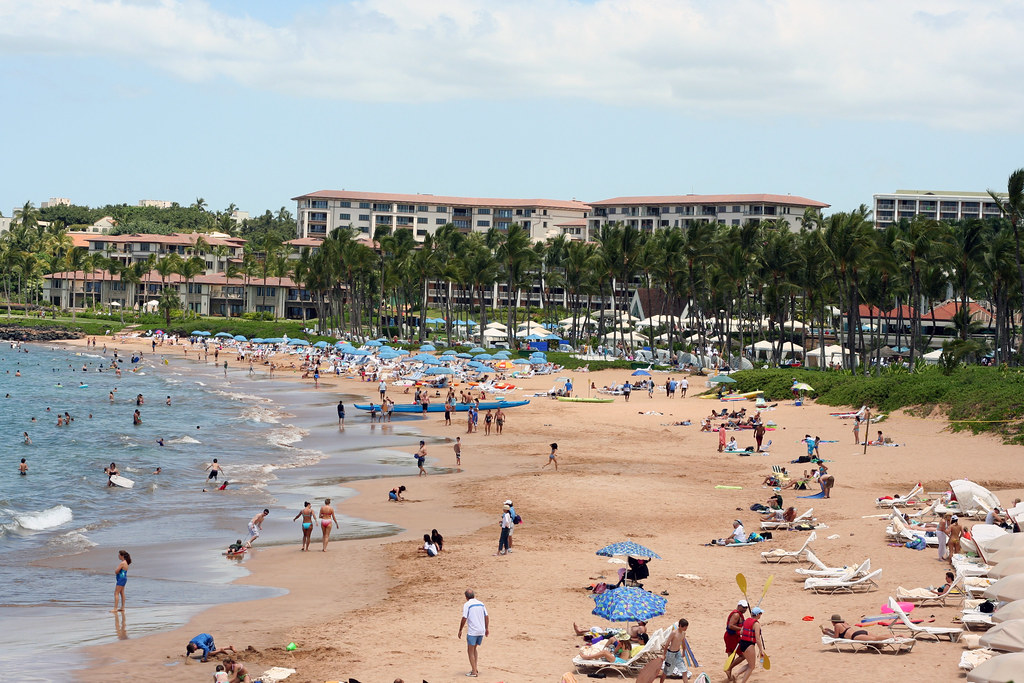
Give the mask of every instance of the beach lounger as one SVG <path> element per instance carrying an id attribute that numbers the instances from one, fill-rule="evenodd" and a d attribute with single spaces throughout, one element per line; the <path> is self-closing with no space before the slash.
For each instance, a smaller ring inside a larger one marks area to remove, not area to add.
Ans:
<path id="1" fill-rule="evenodd" d="M 812 577 L 805 580 L 804 589 L 811 590 L 816 593 L 824 593 L 833 594 L 839 592 L 867 592 L 879 588 L 875 580 L 882 572 L 882 568 L 860 577 L 853 578 L 849 575 L 836 578 L 820 578 Z"/>
<path id="2" fill-rule="evenodd" d="M 801 576 L 810 577 L 840 578 L 847 576 L 851 578 L 856 578 L 864 575 L 870 572 L 870 559 L 868 559 L 858 567 L 843 567 L 805 568 L 799 568 L 794 571 Z"/>
<path id="3" fill-rule="evenodd" d="M 957 574 L 954 579 L 949 591 L 939 595 L 929 589 L 924 588 L 906 589 L 900 586 L 896 590 L 896 599 L 901 602 L 910 603 L 920 607 L 929 606 L 945 606 L 948 600 L 953 599 L 957 601 L 962 601 L 965 595 L 964 590 L 964 576 Z"/>
<path id="4" fill-rule="evenodd" d="M 846 647 L 852 652 L 871 651 L 882 653 L 888 652 L 894 654 L 899 654 L 903 652 L 910 652 L 917 641 L 912 638 L 896 637 L 880 640 L 870 641 L 843 639 L 827 636 L 822 636 L 822 644 L 833 648 L 838 652 L 843 652 Z"/>
<path id="5" fill-rule="evenodd" d="M 923 626 L 912 623 L 907 614 L 893 597 L 889 597 L 888 606 L 899 619 L 888 626 L 895 636 L 897 631 L 908 630 L 913 638 L 924 637 L 932 637 L 937 641 L 944 637 L 948 637 L 951 642 L 956 642 L 963 633 L 963 629 L 954 627 L 939 627 Z"/>
<path id="6" fill-rule="evenodd" d="M 987 661 L 993 657 L 1003 653 L 986 648 L 966 650 L 962 653 L 959 664 L 959 668 L 964 671 L 970 671 Z"/>
<path id="7" fill-rule="evenodd" d="M 773 465 L 771 469 L 773 474 L 782 482 L 789 481 L 790 475 L 784 472 L 784 468 L 780 465 Z"/>
<path id="8" fill-rule="evenodd" d="M 926 545 L 933 546 L 938 546 L 938 539 L 936 534 L 929 535 L 923 531 L 915 531 L 909 527 L 900 512 L 894 511 L 891 520 L 891 524 L 887 527 L 886 532 L 889 537 L 903 541 L 910 541 L 919 536 L 925 540 Z"/>
<path id="9" fill-rule="evenodd" d="M 905 506 L 915 502 L 916 497 L 924 492 L 923 486 L 919 483 L 913 487 L 911 491 L 906 496 L 896 496 L 890 499 L 886 498 L 880 498 L 876 499 L 876 507 L 890 507 Z"/>
<path id="10" fill-rule="evenodd" d="M 586 674 L 590 673 L 615 672 L 624 678 L 628 675 L 636 675 L 643 667 L 645 663 L 659 653 L 670 635 L 671 626 L 658 630 L 651 634 L 648 641 L 640 651 L 634 656 L 620 664 L 613 663 L 602 660 L 591 660 L 576 656 L 572 661 L 578 673 Z"/>
<path id="11" fill-rule="evenodd" d="M 810 508 L 804 513 L 790 521 L 781 520 L 779 521 L 763 521 L 759 523 L 762 530 L 777 530 L 788 529 L 801 524 L 814 524 L 817 520 L 812 516 L 814 508 Z"/>
<path id="12" fill-rule="evenodd" d="M 954 571 L 967 577 L 985 577 L 991 569 L 991 565 L 986 564 L 979 558 L 958 553 L 953 555 L 952 564 Z"/>
<path id="13" fill-rule="evenodd" d="M 801 548 L 796 551 L 787 551 L 780 549 L 775 549 L 761 553 L 762 560 L 767 563 L 778 563 L 791 560 L 801 562 L 806 560 L 808 555 L 812 554 L 808 545 L 816 540 L 816 532 L 812 531 L 807 538 Z"/>
<path id="14" fill-rule="evenodd" d="M 994 624 L 992 618 L 992 613 L 982 612 L 976 609 L 965 609 L 961 612 L 960 623 L 964 626 L 965 630 L 974 631 L 983 631 L 991 628 Z"/>

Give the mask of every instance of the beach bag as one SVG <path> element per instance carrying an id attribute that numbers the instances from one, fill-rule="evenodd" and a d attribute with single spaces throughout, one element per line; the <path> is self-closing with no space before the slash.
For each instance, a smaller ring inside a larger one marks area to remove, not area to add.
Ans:
<path id="1" fill-rule="evenodd" d="M 919 536 L 915 536 L 915 538 L 905 544 L 905 547 L 916 550 L 925 550 L 927 546 L 925 539 Z"/>
<path id="2" fill-rule="evenodd" d="M 519 514 L 516 514 L 514 518 L 513 519 L 513 524 L 517 525 L 521 524 L 523 520 Z"/>

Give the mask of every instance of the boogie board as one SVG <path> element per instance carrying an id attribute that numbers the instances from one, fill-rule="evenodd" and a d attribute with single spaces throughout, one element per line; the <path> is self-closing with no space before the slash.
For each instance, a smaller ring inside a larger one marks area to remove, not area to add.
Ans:
<path id="1" fill-rule="evenodd" d="M 109 477 L 110 482 L 119 487 L 128 488 L 133 488 L 134 484 L 134 481 L 120 475 L 113 475 Z"/>
<path id="2" fill-rule="evenodd" d="M 594 398 L 582 397 L 557 397 L 558 401 L 567 402 L 592 403 L 613 403 L 615 399 L 607 398 L 600 398 L 592 397 Z"/>

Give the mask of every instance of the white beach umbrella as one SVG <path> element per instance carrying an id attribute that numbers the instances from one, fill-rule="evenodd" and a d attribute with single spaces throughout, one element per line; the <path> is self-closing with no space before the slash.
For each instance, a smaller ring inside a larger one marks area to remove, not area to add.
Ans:
<path id="1" fill-rule="evenodd" d="M 984 553 L 984 560 L 991 565 L 997 565 L 1008 560 L 1019 557 L 1024 557 L 1024 548 L 1012 547 L 996 551 Z"/>
<path id="2" fill-rule="evenodd" d="M 995 581 L 986 589 L 983 595 L 984 598 L 1008 602 L 1024 599 L 1024 574 L 1015 574 Z"/>
<path id="3" fill-rule="evenodd" d="M 507 326 L 499 322 L 495 322 L 491 321 L 493 322 L 488 323 L 485 329 L 492 329 L 507 330 Z"/>
<path id="4" fill-rule="evenodd" d="M 1019 600 L 1007 603 L 997 609 L 992 615 L 992 621 L 995 623 L 1001 623 L 1007 621 L 1024 618 L 1024 600 Z"/>
<path id="5" fill-rule="evenodd" d="M 990 508 L 999 506 L 999 499 L 986 488 L 974 482 L 962 479 L 951 481 L 950 484 L 951 488 L 960 504 L 961 509 L 970 509 L 975 505 L 974 501 L 976 500 Z"/>
<path id="6" fill-rule="evenodd" d="M 1017 557 L 1000 563 L 989 570 L 987 574 L 987 578 L 996 580 L 1017 574 L 1024 573 L 1024 557 Z M 1020 602 L 1024 605 L 1024 601 Z"/>
<path id="7" fill-rule="evenodd" d="M 1024 619 L 1014 619 L 997 624 L 980 637 L 980 646 L 1006 652 L 1019 652 L 1024 651 Z M 1024 676 L 1024 669 L 1017 673 Z"/>
<path id="8" fill-rule="evenodd" d="M 1001 527 L 994 525 L 983 525 L 979 524 L 973 526 L 971 530 L 972 537 L 975 538 L 976 542 L 980 542 L 983 548 L 987 552 L 993 552 L 1003 550 L 1009 548 L 1024 548 L 1024 534 L 1011 534 Z M 983 534 L 981 539 L 978 538 L 979 526 Z M 990 526 L 1002 533 L 998 533 L 994 531 L 989 531 Z"/>
<path id="9" fill-rule="evenodd" d="M 967 674 L 967 683 L 1007 683 L 1020 678 L 1020 672 L 1024 670 L 1024 653 L 1015 652 L 996 656 L 980 664 Z"/>

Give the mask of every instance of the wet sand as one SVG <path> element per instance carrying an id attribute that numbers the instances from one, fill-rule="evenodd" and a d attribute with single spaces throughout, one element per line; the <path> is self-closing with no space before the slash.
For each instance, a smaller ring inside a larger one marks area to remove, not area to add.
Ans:
<path id="1" fill-rule="evenodd" d="M 713 681 L 724 680 L 722 632 L 726 615 L 740 596 L 734 575 L 744 572 L 753 598 L 771 573 L 776 577 L 765 600 L 764 633 L 774 668 L 751 679 L 825 680 L 829 671 L 857 671 L 872 680 L 908 673 L 918 680 L 955 680 L 961 645 L 921 642 L 904 657 L 838 654 L 822 649 L 819 628 L 836 611 L 852 622 L 862 615 L 875 614 L 897 586 L 938 585 L 946 568 L 934 552 L 888 546 L 874 504 L 875 496 L 906 492 L 920 480 L 928 491 L 945 490 L 947 480 L 968 477 L 990 487 L 1007 503 L 1024 492 L 1024 472 L 1016 465 L 1022 448 L 1001 445 L 994 437 L 949 433 L 941 419 L 893 415 L 881 426 L 901 447 L 854 447 L 849 423 L 828 416 L 829 406 L 782 404 L 764 416 L 779 423 L 770 456 L 741 457 L 717 453 L 717 434 L 699 433 L 699 419 L 725 404 L 693 397 L 704 381 L 696 378 L 686 401 L 635 391 L 630 403 L 572 404 L 542 398 L 509 411 L 504 435 L 478 433 L 466 434 L 464 413 L 444 427 L 441 413 L 376 427 L 381 433 L 411 427 L 441 438 L 463 437 L 463 471 L 417 478 L 410 448 L 409 476 L 346 483 L 359 493 L 338 507 L 346 515 L 393 524 L 407 530 L 392 537 L 333 542 L 326 553 L 319 552 L 319 532 L 315 530 L 311 553 L 300 553 L 298 523 L 293 546 L 258 548 L 246 564 L 251 574 L 240 582 L 288 589 L 284 597 L 212 607 L 181 629 L 92 648 L 90 668 L 76 675 L 82 681 L 124 680 L 141 676 L 164 681 L 191 681 L 210 676 L 214 664 L 184 664 L 184 644 L 198 632 L 212 633 L 221 647 L 231 642 L 254 674 L 276 665 L 299 670 L 289 681 L 457 680 L 468 671 L 464 641 L 456 638 L 464 589 L 472 586 L 491 612 L 491 634 L 479 651 L 482 680 L 553 681 L 569 669 L 581 639 L 572 636 L 571 623 L 600 624 L 585 585 L 615 576 L 619 566 L 593 554 L 605 544 L 629 538 L 655 549 L 664 559 L 653 562 L 646 589 L 668 593 L 668 614 L 651 621 L 654 629 L 686 616 L 693 649 Z M 772 464 L 784 464 L 798 474 L 803 466 L 788 463 L 806 450 L 798 441 L 806 433 L 840 441 L 821 446 L 837 485 L 830 500 L 798 500 L 790 489 L 782 495 L 801 512 L 813 504 L 816 517 L 830 528 L 817 531 L 816 553 L 829 564 L 850 564 L 870 557 L 874 568 L 883 568 L 878 592 L 823 597 L 804 592 L 792 565 L 763 565 L 759 552 L 776 547 L 799 548 L 808 532 L 776 532 L 773 542 L 740 548 L 705 547 L 709 540 L 730 534 L 732 518 L 742 518 L 749 532 L 758 526 L 749 506 L 769 496 L 760 483 Z M 515 529 L 513 554 L 495 558 L 501 502 L 511 497 L 525 523 Z M 376 385 L 353 380 L 323 381 L 317 391 L 309 380 L 309 393 L 376 395 Z M 569 374 L 578 388 L 626 380 L 627 370 Z M 422 534 L 433 527 L 445 535 L 445 551 L 437 558 L 421 557 Z M 428 467 L 454 467 L 451 446 L 430 445 Z M 514 397 L 551 388 L 553 375 L 522 380 Z M 408 487 L 406 504 L 387 503 L 386 491 L 402 483 Z M 559 442 L 559 472 L 543 468 L 551 441 Z M 947 625 L 958 610 L 949 607 L 920 610 Z M 752 432 L 735 432 L 742 446 L 753 444 Z M 349 422 L 369 420 L 349 405 Z M 743 486 L 742 490 L 715 490 L 716 485 Z M 694 426 L 670 426 L 688 417 Z M 299 648 L 290 654 L 284 647 L 294 640 Z"/>

